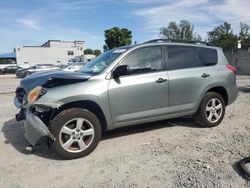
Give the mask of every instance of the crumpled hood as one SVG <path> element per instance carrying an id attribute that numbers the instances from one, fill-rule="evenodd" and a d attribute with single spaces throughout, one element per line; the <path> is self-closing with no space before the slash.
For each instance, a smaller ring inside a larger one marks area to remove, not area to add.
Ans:
<path id="1" fill-rule="evenodd" d="M 48 71 L 38 72 L 26 77 L 25 78 L 21 80 L 20 85 L 27 93 L 37 86 L 42 86 L 46 85 L 49 87 L 54 87 L 60 85 L 72 84 L 74 83 L 87 81 L 91 76 L 90 74 L 77 72 L 60 71 L 56 70 L 58 71 Z"/>

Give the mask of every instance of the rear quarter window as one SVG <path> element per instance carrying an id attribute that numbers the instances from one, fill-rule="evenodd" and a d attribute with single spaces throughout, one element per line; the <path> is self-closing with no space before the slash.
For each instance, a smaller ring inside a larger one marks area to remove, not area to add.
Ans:
<path id="1" fill-rule="evenodd" d="M 218 56 L 217 51 L 216 49 L 197 47 L 197 52 L 199 57 L 207 67 L 208 66 L 216 65 L 218 61 Z"/>

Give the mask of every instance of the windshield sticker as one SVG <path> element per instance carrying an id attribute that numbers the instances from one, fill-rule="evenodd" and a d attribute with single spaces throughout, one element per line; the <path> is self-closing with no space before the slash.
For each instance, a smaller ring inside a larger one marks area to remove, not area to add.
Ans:
<path id="1" fill-rule="evenodd" d="M 118 49 L 114 51 L 112 52 L 114 53 L 122 53 L 126 51 L 126 49 Z"/>

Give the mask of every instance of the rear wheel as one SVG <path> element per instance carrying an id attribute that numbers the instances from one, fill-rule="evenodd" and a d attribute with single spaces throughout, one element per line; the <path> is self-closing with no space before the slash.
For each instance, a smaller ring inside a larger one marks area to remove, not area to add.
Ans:
<path id="1" fill-rule="evenodd" d="M 65 110 L 60 113 L 53 119 L 51 123 L 50 128 L 52 134 L 56 139 L 51 145 L 53 149 L 54 149 L 56 153 L 64 158 L 69 159 L 77 158 L 86 156 L 94 150 L 98 144 L 101 137 L 101 126 L 99 121 L 97 117 L 91 112 L 87 110 L 79 108 L 73 108 L 71 109 Z"/>
<path id="2" fill-rule="evenodd" d="M 225 102 L 223 98 L 220 94 L 213 92 L 208 92 L 204 97 L 201 103 L 199 108 L 194 117 L 195 120 L 200 126 L 205 127 L 212 127 L 216 126 L 220 124 L 224 117 L 225 111 Z"/>

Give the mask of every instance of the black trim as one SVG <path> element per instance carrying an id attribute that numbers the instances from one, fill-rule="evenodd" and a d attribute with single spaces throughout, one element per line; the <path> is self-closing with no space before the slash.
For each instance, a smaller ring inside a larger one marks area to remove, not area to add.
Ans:
<path id="1" fill-rule="evenodd" d="M 196 58 L 199 63 L 201 63 L 202 66 L 206 66 L 205 62 L 203 61 L 199 54 L 197 50 L 198 47 L 195 47 L 194 49 L 196 54 Z"/>
<path id="2" fill-rule="evenodd" d="M 165 43 L 163 42 L 172 43 L 180 43 L 195 44 L 200 45 L 211 46 L 215 46 L 212 44 L 207 42 L 201 41 L 188 40 L 180 39 L 155 39 L 151 40 L 143 43 Z"/>

